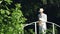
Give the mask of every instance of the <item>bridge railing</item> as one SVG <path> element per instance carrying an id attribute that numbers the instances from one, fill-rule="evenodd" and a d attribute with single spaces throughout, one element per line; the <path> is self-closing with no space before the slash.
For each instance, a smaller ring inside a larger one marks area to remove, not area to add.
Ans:
<path id="1" fill-rule="evenodd" d="M 59 25 L 52 22 L 48 22 L 50 21 L 46 22 L 53 25 L 52 26 L 53 32 L 51 33 L 55 34 L 55 25 L 60 28 L 60 26 Z M 25 27 L 34 23 L 35 25 L 35 34 L 37 34 L 37 26 L 36 28 L 38 21 L 34 22 L 28 24 L 24 24 L 24 28 Z"/>

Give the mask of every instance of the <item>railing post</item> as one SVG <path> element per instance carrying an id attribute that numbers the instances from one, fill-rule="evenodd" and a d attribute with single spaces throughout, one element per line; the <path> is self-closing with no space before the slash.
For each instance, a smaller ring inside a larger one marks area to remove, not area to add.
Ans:
<path id="1" fill-rule="evenodd" d="M 52 23 L 53 27 L 53 34 L 55 34 L 54 23 Z"/>
<path id="2" fill-rule="evenodd" d="M 36 26 L 37 26 L 35 21 L 35 33 L 36 34 L 37 34 L 37 27 Z"/>

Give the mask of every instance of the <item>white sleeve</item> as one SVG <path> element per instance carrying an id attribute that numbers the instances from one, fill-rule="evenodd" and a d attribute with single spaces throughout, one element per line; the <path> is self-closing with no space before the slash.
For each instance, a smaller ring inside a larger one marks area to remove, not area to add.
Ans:
<path id="1" fill-rule="evenodd" d="M 44 22 L 47 22 L 47 15 L 45 15 L 41 18 L 38 19 L 42 21 Z"/>

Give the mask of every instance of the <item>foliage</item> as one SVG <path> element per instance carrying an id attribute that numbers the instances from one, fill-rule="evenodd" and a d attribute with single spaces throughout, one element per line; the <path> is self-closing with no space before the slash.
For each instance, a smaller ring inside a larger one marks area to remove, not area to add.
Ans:
<path id="1" fill-rule="evenodd" d="M 14 6 L 16 7 L 11 7 L 11 6 L 13 2 L 12 0 L 4 0 L 6 1 L 2 1 L 0 8 L 0 34 L 22 34 L 23 29 L 21 28 L 23 28 L 23 24 L 21 23 L 25 23 L 26 19 L 27 20 L 24 16 L 21 10 L 20 11 L 21 7 L 21 4 L 19 3 L 15 3 Z"/>
<path id="2" fill-rule="evenodd" d="M 29 31 L 25 30 L 25 34 L 34 34 L 36 33 L 32 30 L 34 29 L 31 29 L 27 30 Z"/>

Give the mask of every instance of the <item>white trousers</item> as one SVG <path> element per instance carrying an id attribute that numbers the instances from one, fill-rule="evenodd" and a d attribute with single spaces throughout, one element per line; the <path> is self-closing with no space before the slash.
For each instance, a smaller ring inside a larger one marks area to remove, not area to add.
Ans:
<path id="1" fill-rule="evenodd" d="M 43 25 L 39 25 L 39 34 L 46 34 L 46 28 L 47 30 L 46 25 L 46 23 L 41 24 Z"/>

